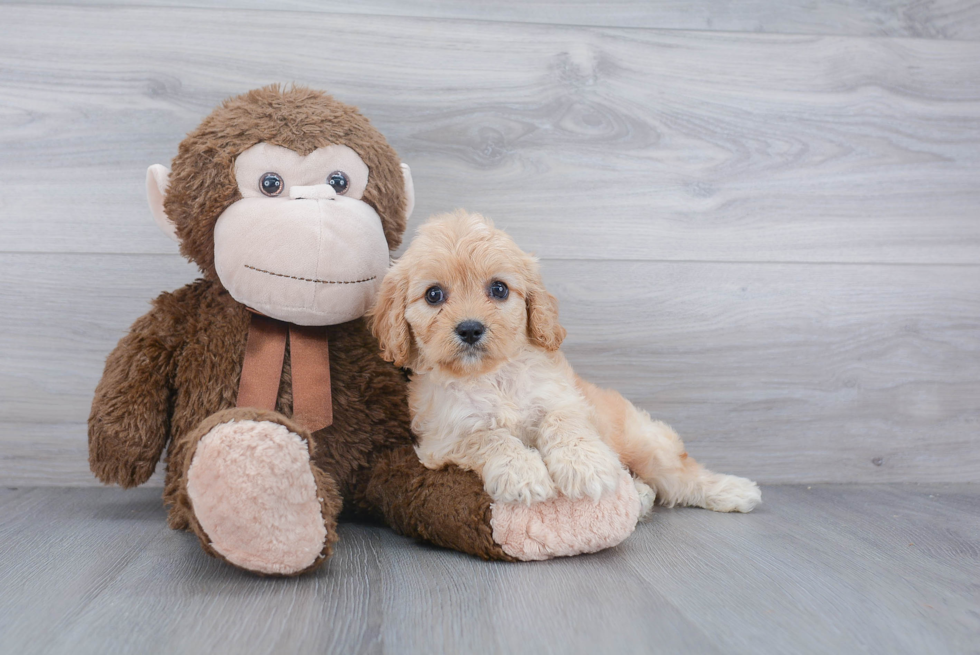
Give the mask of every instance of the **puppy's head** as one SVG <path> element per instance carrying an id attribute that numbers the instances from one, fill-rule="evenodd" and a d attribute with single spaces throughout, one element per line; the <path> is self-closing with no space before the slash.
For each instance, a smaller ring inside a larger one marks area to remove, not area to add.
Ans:
<path id="1" fill-rule="evenodd" d="M 536 260 L 519 249 L 510 237 L 482 216 L 458 210 L 454 213 L 434 216 L 423 226 L 405 253 L 389 271 L 382 283 L 377 303 L 369 314 L 372 329 L 387 360 L 420 371 L 440 369 L 458 376 L 479 374 L 490 370 L 530 344 L 556 351 L 566 335 L 558 320 L 558 302 L 543 286 Z"/>

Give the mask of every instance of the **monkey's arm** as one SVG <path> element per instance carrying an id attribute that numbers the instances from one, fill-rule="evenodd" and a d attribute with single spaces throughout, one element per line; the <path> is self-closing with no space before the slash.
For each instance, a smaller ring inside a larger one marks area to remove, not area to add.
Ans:
<path id="1" fill-rule="evenodd" d="M 488 559 L 512 561 L 519 560 L 538 560 L 598 551 L 619 544 L 633 532 L 639 515 L 640 501 L 629 474 L 623 470 L 617 493 L 604 495 L 598 503 L 586 498 L 575 500 L 561 497 L 528 506 L 518 503 L 492 503 L 477 475 L 454 466 L 439 470 L 424 468 L 411 445 L 381 454 L 373 467 L 366 500 L 399 533 Z"/>
<path id="2" fill-rule="evenodd" d="M 380 453 L 372 468 L 366 491 L 366 501 L 378 511 L 389 525 L 401 534 L 488 559 L 515 561 L 494 540 L 491 525 L 491 499 L 485 492 L 481 481 L 477 475 L 454 466 L 439 470 L 429 470 L 422 465 L 413 447 L 409 445 Z"/>
<path id="3" fill-rule="evenodd" d="M 172 294 L 165 293 L 158 297 L 149 313 L 138 319 L 107 359 L 103 376 L 96 389 L 88 424 L 90 469 L 103 483 L 117 483 L 126 488 L 143 484 L 151 476 L 169 438 L 172 382 L 182 325 L 180 304 L 175 302 Z"/>

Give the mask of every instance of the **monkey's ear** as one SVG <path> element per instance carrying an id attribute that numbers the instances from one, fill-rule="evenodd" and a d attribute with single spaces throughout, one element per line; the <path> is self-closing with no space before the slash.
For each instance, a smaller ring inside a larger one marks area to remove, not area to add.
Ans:
<path id="1" fill-rule="evenodd" d="M 409 220 L 413 212 L 415 204 L 415 198 L 414 185 L 410 168 L 407 164 L 401 162 L 400 166 L 402 171 L 404 182 L 404 189 L 406 200 L 406 204 L 405 221 Z"/>
<path id="2" fill-rule="evenodd" d="M 146 178 L 147 197 L 150 209 L 157 224 L 161 231 L 174 241 L 179 241 L 176 232 L 176 226 L 167 216 L 164 210 L 164 200 L 169 182 L 170 169 L 155 163 L 148 168 Z"/>

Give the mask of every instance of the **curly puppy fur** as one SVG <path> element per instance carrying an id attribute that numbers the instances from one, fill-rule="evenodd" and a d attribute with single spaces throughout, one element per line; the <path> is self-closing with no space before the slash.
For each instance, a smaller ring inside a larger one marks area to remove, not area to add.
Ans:
<path id="1" fill-rule="evenodd" d="M 409 394 L 413 428 L 419 440 L 417 450 L 423 463 L 434 470 L 451 463 L 480 474 L 487 491 L 495 500 L 531 504 L 562 494 L 570 498 L 598 498 L 617 489 L 622 463 L 644 484 L 654 488 L 660 504 L 699 506 L 718 511 L 750 511 L 762 500 L 758 487 L 751 480 L 710 472 L 688 456 L 679 437 L 666 424 L 653 420 L 614 391 L 600 389 L 576 376 L 559 349 L 566 332 L 559 323 L 557 300 L 544 289 L 536 260 L 519 249 L 510 237 L 480 215 L 460 211 L 431 218 L 386 277 L 372 317 L 372 328 L 386 358 L 413 370 Z M 478 324 L 483 334 L 470 344 L 460 331 L 464 324 Z M 437 303 L 426 293 L 435 287 L 443 292 Z M 506 284 L 506 296 L 492 292 L 495 284 Z"/>

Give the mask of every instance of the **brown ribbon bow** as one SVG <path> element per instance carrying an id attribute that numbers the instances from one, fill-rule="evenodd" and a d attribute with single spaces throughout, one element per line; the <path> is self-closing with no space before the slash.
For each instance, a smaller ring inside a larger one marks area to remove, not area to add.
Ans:
<path id="1" fill-rule="evenodd" d="M 301 326 L 278 320 L 253 312 L 250 323 L 236 406 L 275 410 L 283 368 L 287 336 L 290 344 L 293 410 L 293 419 L 312 433 L 328 426 L 333 422 L 328 340 L 325 326 Z"/>

